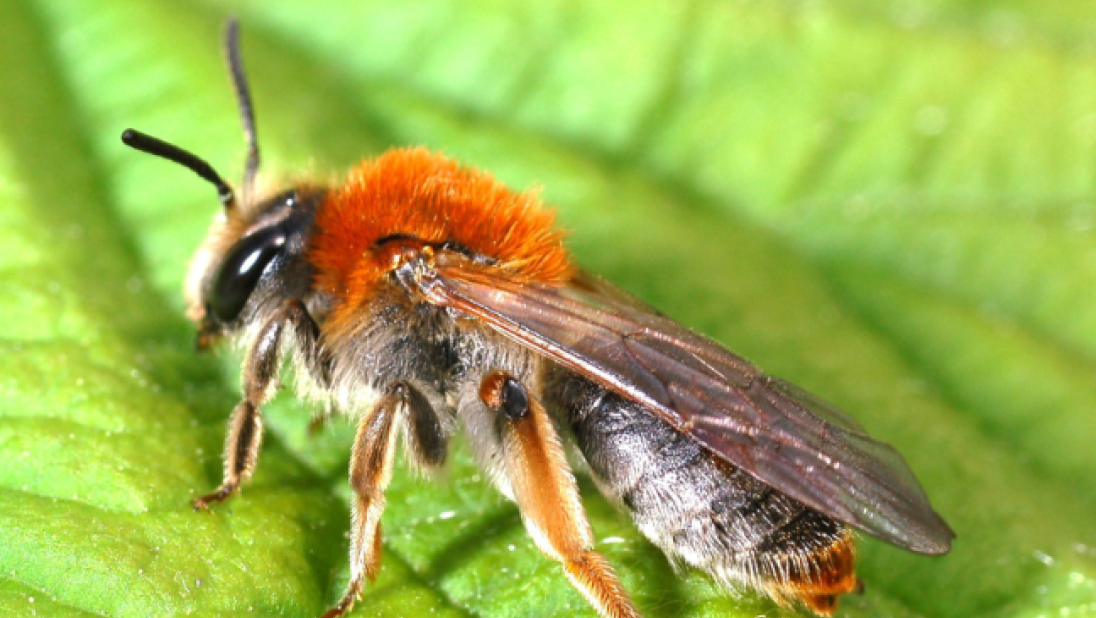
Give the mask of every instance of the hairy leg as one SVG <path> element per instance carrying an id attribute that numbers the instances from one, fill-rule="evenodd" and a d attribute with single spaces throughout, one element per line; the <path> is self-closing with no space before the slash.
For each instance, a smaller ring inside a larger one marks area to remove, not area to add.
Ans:
<path id="1" fill-rule="evenodd" d="M 593 535 L 583 509 L 575 480 L 550 417 L 540 402 L 534 399 L 522 383 L 502 372 L 492 372 L 485 377 L 480 387 L 480 397 L 497 415 L 496 423 L 502 439 L 506 471 L 526 527 L 542 552 L 561 563 L 570 582 L 604 618 L 639 618 L 639 613 L 606 560 L 592 549 Z"/>
<path id="2" fill-rule="evenodd" d="M 323 618 L 336 618 L 350 611 L 360 596 L 366 579 L 373 581 L 379 571 L 382 551 L 381 538 L 381 518 L 386 502 L 384 493 L 391 479 L 397 440 L 402 423 L 406 422 L 413 434 L 418 423 L 438 426 L 422 420 L 435 417 L 435 413 L 425 398 L 407 383 L 399 382 L 389 387 L 370 413 L 361 419 L 354 444 L 350 466 L 350 481 L 356 496 L 353 508 L 350 549 L 351 579 L 341 600 L 324 614 Z M 444 439 L 439 436 L 427 436 L 434 443 Z"/>
<path id="3" fill-rule="evenodd" d="M 298 344 L 313 365 L 319 366 L 316 338 L 318 332 L 313 321 L 299 300 L 290 300 L 263 326 L 247 354 L 243 372 L 244 398 L 234 409 L 230 419 L 225 447 L 223 481 L 216 490 L 193 500 L 192 504 L 196 510 L 206 510 L 212 503 L 224 501 L 236 492 L 242 482 L 250 478 L 254 470 L 262 439 L 263 425 L 260 407 L 269 397 L 276 380 L 282 339 L 286 326 L 293 328 L 298 340 Z"/>

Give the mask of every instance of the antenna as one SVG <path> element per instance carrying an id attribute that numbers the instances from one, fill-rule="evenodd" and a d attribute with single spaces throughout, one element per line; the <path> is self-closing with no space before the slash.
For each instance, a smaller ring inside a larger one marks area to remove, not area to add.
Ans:
<path id="1" fill-rule="evenodd" d="M 242 189 L 243 203 L 247 204 L 253 191 L 260 160 L 251 95 L 240 53 L 238 20 L 230 19 L 226 24 L 224 36 L 224 50 L 241 119 L 247 148 Z M 130 147 L 168 160 L 184 166 L 215 186 L 225 211 L 230 212 L 236 208 L 238 202 L 232 188 L 205 160 L 182 148 L 133 129 L 127 129 L 121 135 L 122 142 Z"/>
<path id="2" fill-rule="evenodd" d="M 224 49 L 242 123 L 247 149 L 242 190 L 244 203 L 248 202 L 253 191 L 255 178 L 260 164 L 260 155 L 257 142 L 253 106 L 249 87 L 240 52 L 239 37 L 239 23 L 234 17 L 227 22 L 224 34 Z"/>
<path id="3" fill-rule="evenodd" d="M 121 139 L 124 144 L 135 149 L 173 162 L 185 167 L 215 186 L 220 200 L 225 210 L 229 212 L 235 208 L 236 204 L 235 195 L 231 187 L 212 167 L 209 163 L 196 155 L 179 147 L 133 129 L 127 129 L 121 134 Z"/>

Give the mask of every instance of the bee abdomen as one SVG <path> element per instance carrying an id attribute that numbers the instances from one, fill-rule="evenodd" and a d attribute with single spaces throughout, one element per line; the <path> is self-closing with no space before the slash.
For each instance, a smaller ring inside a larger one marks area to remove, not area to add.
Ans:
<path id="1" fill-rule="evenodd" d="M 690 438 L 640 406 L 574 375 L 560 370 L 560 375 L 549 381 L 549 395 L 566 414 L 578 446 L 602 492 L 627 507 L 640 530 L 675 562 L 703 569 L 727 587 L 755 586 L 782 602 L 798 599 L 823 614 L 833 611 L 836 595 L 856 589 L 850 531 L 842 524 L 763 483 L 746 472 L 723 461 Z"/>

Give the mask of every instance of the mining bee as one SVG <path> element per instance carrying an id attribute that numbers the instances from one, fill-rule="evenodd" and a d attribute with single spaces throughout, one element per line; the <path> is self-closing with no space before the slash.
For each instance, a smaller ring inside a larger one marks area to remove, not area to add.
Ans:
<path id="1" fill-rule="evenodd" d="M 348 473 L 353 490 L 349 585 L 325 618 L 346 614 L 380 567 L 382 515 L 397 443 L 402 435 L 408 460 L 427 470 L 444 466 L 451 437 L 462 430 L 487 476 L 517 507 L 539 550 L 560 563 L 569 582 L 606 618 L 637 617 L 640 613 L 595 545 L 564 445 L 573 444 L 600 490 L 629 513 L 642 533 L 675 563 L 701 569 L 729 590 L 758 589 L 784 605 L 800 603 L 821 616 L 834 613 L 838 597 L 861 586 L 854 572 L 854 529 L 917 553 L 944 554 L 954 536 L 895 449 L 868 437 L 856 423 L 819 399 L 775 377 L 573 265 L 553 218 L 534 194 L 511 191 L 491 176 L 423 149 L 395 149 L 361 163 L 338 185 L 302 183 L 261 198 L 254 195 L 259 159 L 251 101 L 239 50 L 237 25 L 230 21 L 224 41 L 248 145 L 245 172 L 239 196 L 206 161 L 176 146 L 130 129 L 122 134 L 124 144 L 184 166 L 215 186 L 223 206 L 192 264 L 187 286 L 188 317 L 197 323 L 201 349 L 226 336 L 244 343 L 243 396 L 229 420 L 222 485 L 192 503 L 200 510 L 227 499 L 253 474 L 263 435 L 262 406 L 272 395 L 284 357 L 296 364 L 297 393 L 357 420 Z"/>

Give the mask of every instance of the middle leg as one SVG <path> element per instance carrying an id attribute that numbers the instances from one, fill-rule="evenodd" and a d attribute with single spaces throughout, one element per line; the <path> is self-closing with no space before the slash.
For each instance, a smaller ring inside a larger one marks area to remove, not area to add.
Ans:
<path id="1" fill-rule="evenodd" d="M 427 439 L 443 444 L 440 458 L 444 458 L 444 436 L 420 436 L 425 419 L 434 419 L 435 413 L 427 399 L 407 382 L 397 382 L 388 388 L 369 414 L 360 421 L 353 448 L 350 465 L 350 481 L 356 497 L 353 507 L 350 546 L 351 578 L 343 597 L 338 603 L 324 614 L 322 618 L 336 618 L 350 611 L 361 593 L 366 579 L 374 581 L 379 570 L 382 550 L 381 519 L 386 502 L 384 493 L 391 479 L 397 440 L 402 424 L 411 434 L 412 442 Z M 429 459 L 417 453 L 410 453 L 414 457 Z"/>

